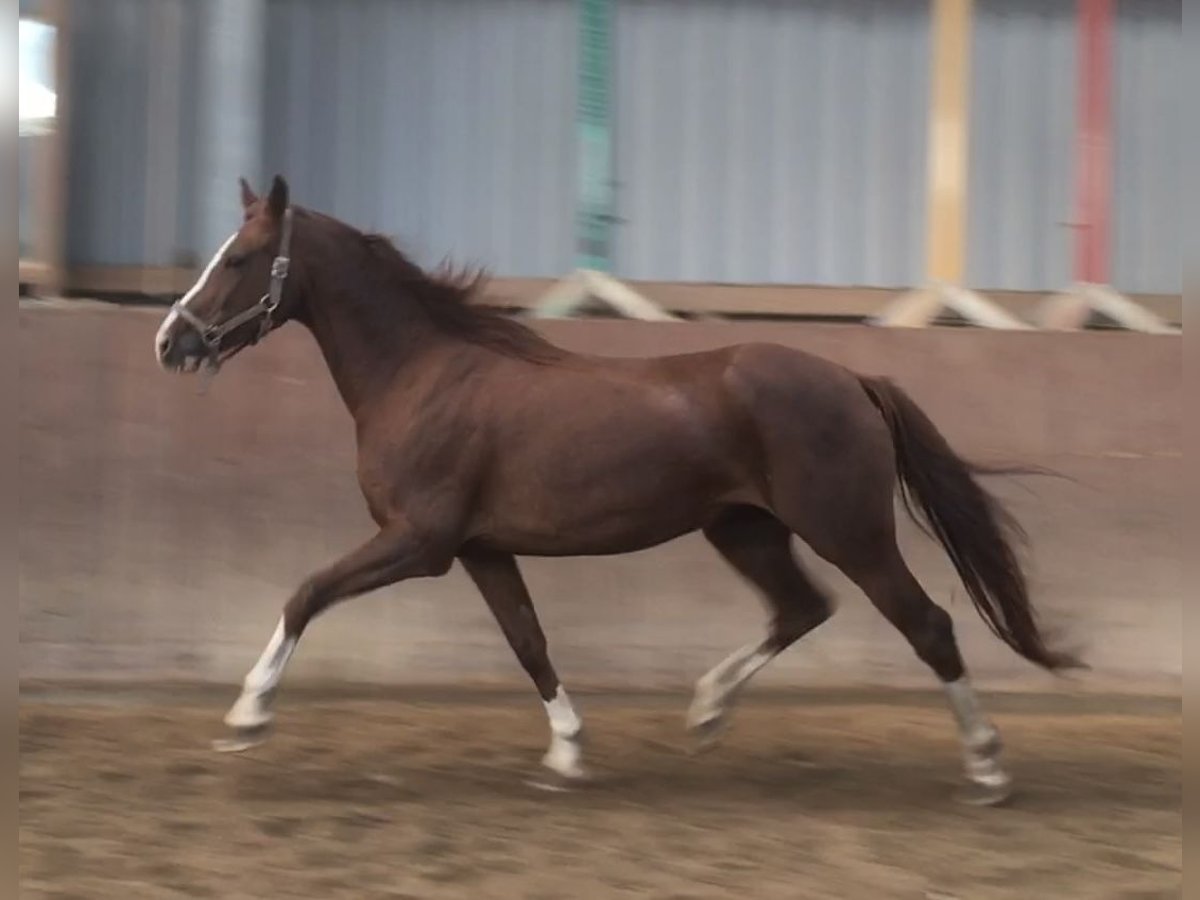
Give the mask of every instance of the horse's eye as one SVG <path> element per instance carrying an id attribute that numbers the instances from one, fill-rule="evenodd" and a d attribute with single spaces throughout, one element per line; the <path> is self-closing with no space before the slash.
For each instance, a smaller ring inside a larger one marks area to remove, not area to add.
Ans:
<path id="1" fill-rule="evenodd" d="M 230 269 L 236 269 L 241 267 L 245 263 L 246 259 L 245 255 L 231 254 L 226 257 L 225 266 Z"/>

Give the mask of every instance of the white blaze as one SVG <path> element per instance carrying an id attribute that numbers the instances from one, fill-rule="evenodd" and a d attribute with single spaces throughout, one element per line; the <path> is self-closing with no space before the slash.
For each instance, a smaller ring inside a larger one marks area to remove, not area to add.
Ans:
<path id="1" fill-rule="evenodd" d="M 201 273 L 197 280 L 179 301 L 179 306 L 185 306 L 202 290 L 226 252 L 237 236 L 236 231 L 220 247 Z M 156 334 L 155 343 L 156 357 L 161 365 L 163 361 L 162 354 L 165 338 L 178 316 L 177 312 L 173 308 L 161 324 Z"/>

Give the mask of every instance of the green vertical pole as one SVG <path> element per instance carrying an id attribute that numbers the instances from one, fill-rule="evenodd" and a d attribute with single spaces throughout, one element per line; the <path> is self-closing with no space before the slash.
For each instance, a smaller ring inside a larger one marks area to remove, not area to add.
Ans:
<path id="1" fill-rule="evenodd" d="M 612 0 L 579 0 L 579 51 L 577 125 L 579 172 L 576 219 L 576 255 L 578 267 L 609 272 L 612 260 L 613 190 L 611 124 L 611 70 L 613 14 Z"/>

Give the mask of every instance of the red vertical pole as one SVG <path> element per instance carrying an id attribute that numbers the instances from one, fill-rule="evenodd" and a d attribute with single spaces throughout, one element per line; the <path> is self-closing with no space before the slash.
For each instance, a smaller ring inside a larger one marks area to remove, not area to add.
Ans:
<path id="1" fill-rule="evenodd" d="M 1104 285 L 1109 279 L 1111 180 L 1111 75 L 1113 28 L 1113 0 L 1078 0 L 1078 57 L 1077 172 L 1077 227 L 1075 270 L 1076 280 Z"/>

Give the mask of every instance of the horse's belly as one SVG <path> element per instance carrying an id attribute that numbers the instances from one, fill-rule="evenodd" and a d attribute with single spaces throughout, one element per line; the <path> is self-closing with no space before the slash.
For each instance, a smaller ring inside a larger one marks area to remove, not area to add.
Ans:
<path id="1" fill-rule="evenodd" d="M 700 401 L 683 390 L 658 382 L 608 384 L 608 392 L 581 387 L 569 396 L 548 395 L 526 405 L 530 413 L 509 423 L 510 431 L 504 434 L 506 452 L 497 452 L 482 491 L 479 536 L 515 553 L 533 555 L 585 555 L 627 552 L 661 543 L 702 527 L 722 505 L 744 501 L 750 476 L 736 430 L 716 403 Z"/>
<path id="2" fill-rule="evenodd" d="M 716 509 L 735 498 L 712 484 L 680 481 L 657 485 L 651 490 L 627 490 L 598 482 L 581 489 L 556 491 L 552 482 L 508 487 L 494 498 L 499 502 L 490 504 L 477 535 L 488 544 L 518 555 L 566 556 L 573 555 L 601 555 L 630 552 L 666 542 L 703 526 Z"/>

